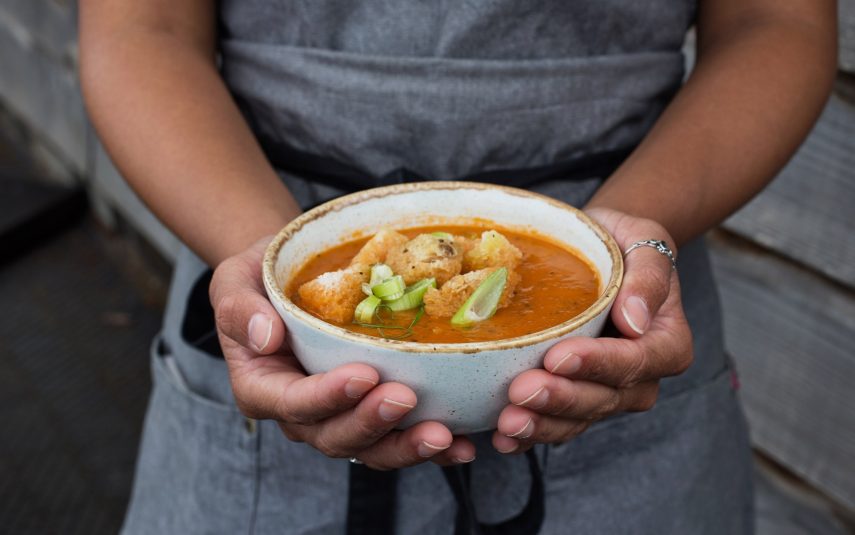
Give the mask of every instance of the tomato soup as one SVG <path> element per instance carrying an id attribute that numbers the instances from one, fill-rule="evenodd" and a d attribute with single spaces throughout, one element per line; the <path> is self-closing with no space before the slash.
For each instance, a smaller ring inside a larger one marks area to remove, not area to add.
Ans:
<path id="1" fill-rule="evenodd" d="M 448 233 L 474 240 L 487 228 L 501 232 L 523 255 L 515 269 L 519 277 L 512 297 L 507 305 L 498 309 L 492 317 L 465 328 L 453 325 L 448 317 L 435 317 L 424 313 L 424 308 L 395 312 L 388 310 L 377 310 L 377 320 L 369 326 L 352 321 L 332 323 L 353 332 L 371 336 L 425 343 L 459 343 L 487 341 L 513 338 L 540 331 L 574 318 L 593 304 L 598 297 L 600 285 L 599 277 L 591 265 L 576 253 L 536 233 L 520 232 L 495 226 L 479 224 L 459 226 L 449 225 L 401 229 L 397 231 L 410 239 L 424 233 Z M 293 302 L 305 310 L 323 319 L 304 303 L 297 289 L 303 284 L 329 272 L 346 268 L 368 240 L 366 237 L 341 244 L 316 255 L 303 266 L 288 283 L 285 292 Z M 388 325 L 390 328 L 380 328 L 376 325 Z"/>

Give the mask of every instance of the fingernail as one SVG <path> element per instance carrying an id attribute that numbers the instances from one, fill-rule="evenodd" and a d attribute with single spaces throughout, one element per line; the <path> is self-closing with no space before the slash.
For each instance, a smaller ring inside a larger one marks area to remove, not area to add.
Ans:
<path id="1" fill-rule="evenodd" d="M 524 400 L 516 404 L 519 406 L 523 406 L 534 409 L 540 408 L 546 405 L 549 397 L 549 391 L 543 386 L 541 386 Z"/>
<path id="2" fill-rule="evenodd" d="M 262 313 L 256 313 L 251 318 L 248 327 L 249 340 L 251 345 L 254 350 L 260 352 L 264 350 L 269 343 L 272 333 L 272 321 L 269 317 Z"/>
<path id="3" fill-rule="evenodd" d="M 529 418 L 524 426 L 514 433 L 506 435 L 511 438 L 524 439 L 528 438 L 532 435 L 534 430 L 534 426 L 532 418 Z"/>
<path id="4" fill-rule="evenodd" d="M 469 463 L 475 460 L 476 456 L 474 456 L 470 458 L 458 458 L 460 457 L 453 458 L 453 461 L 458 464 L 464 464 Z"/>
<path id="5" fill-rule="evenodd" d="M 417 450 L 420 457 L 425 458 L 431 457 L 444 450 L 448 448 L 450 444 L 443 446 L 438 446 L 425 441 L 422 441 L 419 445 Z"/>
<path id="6" fill-rule="evenodd" d="M 367 392 L 373 388 L 377 383 L 371 379 L 355 376 L 349 379 L 345 385 L 345 393 L 348 398 L 357 399 L 362 397 Z"/>
<path id="7" fill-rule="evenodd" d="M 519 448 L 519 444 L 514 444 L 512 447 L 504 449 L 498 449 L 496 450 L 503 454 L 507 454 L 511 453 L 515 451 Z"/>
<path id="8" fill-rule="evenodd" d="M 581 368 L 582 362 L 581 358 L 571 352 L 569 352 L 561 358 L 558 362 L 550 371 L 550 373 L 555 374 L 568 375 L 576 372 Z"/>
<path id="9" fill-rule="evenodd" d="M 625 300 L 622 309 L 622 313 L 625 319 L 631 328 L 640 335 L 644 333 L 647 328 L 649 320 L 649 314 L 647 306 L 644 300 L 637 296 L 631 296 Z"/>
<path id="10" fill-rule="evenodd" d="M 378 411 L 381 418 L 386 421 L 394 421 L 400 419 L 411 410 L 415 407 L 414 406 L 406 403 L 385 398 L 384 398 L 379 407 Z"/>

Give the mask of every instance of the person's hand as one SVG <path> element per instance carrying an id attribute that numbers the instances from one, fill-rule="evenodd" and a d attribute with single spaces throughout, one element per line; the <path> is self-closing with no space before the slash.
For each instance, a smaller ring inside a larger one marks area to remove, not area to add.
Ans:
<path id="1" fill-rule="evenodd" d="M 265 295 L 261 275 L 261 262 L 269 237 L 261 240 L 244 252 L 222 262 L 215 271 L 210 288 L 210 297 L 215 313 L 220 342 L 228 365 L 231 383 L 238 407 L 248 418 L 276 420 L 288 439 L 310 444 L 328 457 L 356 458 L 371 468 L 392 469 L 414 465 L 429 460 L 442 465 L 447 465 L 471 461 L 475 455 L 474 445 L 466 438 L 452 436 L 447 428 L 436 422 L 423 422 L 403 431 L 392 430 L 417 403 L 416 393 L 400 383 L 379 383 L 378 372 L 366 364 L 353 363 L 340 366 L 326 373 L 307 376 L 285 342 L 285 326 Z M 358 361 L 359 355 L 342 355 Z"/>
<path id="2" fill-rule="evenodd" d="M 657 399 L 659 378 L 680 374 L 688 368 L 693 358 L 691 333 L 682 308 L 678 278 L 668 258 L 649 247 L 640 247 L 625 257 L 625 276 L 611 312 L 611 319 L 623 338 L 598 338 L 574 337 L 556 344 L 546 353 L 543 369 L 530 370 L 517 376 L 509 387 L 510 404 L 501 412 L 493 439 L 494 448 L 503 453 L 522 452 L 536 443 L 561 443 L 581 434 L 595 421 L 620 412 L 650 410 Z M 587 210 L 588 214 L 604 226 L 615 238 L 622 252 L 637 240 L 662 239 L 676 252 L 673 241 L 665 229 L 656 222 L 601 208 Z"/>

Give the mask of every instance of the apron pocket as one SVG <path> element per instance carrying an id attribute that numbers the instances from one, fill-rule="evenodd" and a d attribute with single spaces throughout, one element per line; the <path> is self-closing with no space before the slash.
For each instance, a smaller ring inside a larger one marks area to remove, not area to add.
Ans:
<path id="1" fill-rule="evenodd" d="M 123 532 L 128 534 L 169 533 L 249 533 L 254 519 L 258 482 L 258 434 L 254 422 L 246 419 L 235 406 L 209 399 L 191 390 L 175 362 L 174 356 L 158 336 L 152 346 L 153 389 L 145 422 L 132 498 Z"/>
<path id="2" fill-rule="evenodd" d="M 750 448 L 745 423 L 736 394 L 731 386 L 730 369 L 726 368 L 712 379 L 695 388 L 661 399 L 650 412 L 623 415 L 604 421 L 570 442 L 550 448 L 546 473 L 548 527 L 542 533 L 558 533 L 570 526 L 583 532 L 648 534 L 691 533 L 695 534 L 750 533 L 753 519 Z"/>

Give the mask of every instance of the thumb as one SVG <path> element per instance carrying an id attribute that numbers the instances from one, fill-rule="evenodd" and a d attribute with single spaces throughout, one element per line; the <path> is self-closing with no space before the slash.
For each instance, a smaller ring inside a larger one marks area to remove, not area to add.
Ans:
<path id="1" fill-rule="evenodd" d="M 269 354 L 278 350 L 282 345 L 285 338 L 285 327 L 280 317 L 267 298 L 262 281 L 262 260 L 265 249 L 272 237 L 265 237 L 245 251 L 223 261 L 215 270 L 209 290 L 211 304 L 214 309 L 217 328 L 221 337 L 225 337 L 257 354 Z"/>
<path id="2" fill-rule="evenodd" d="M 611 319 L 624 337 L 636 338 L 644 334 L 661 307 L 668 297 L 672 287 L 672 278 L 675 274 L 670 259 L 654 247 L 646 246 L 639 246 L 625 255 L 624 261 L 625 269 L 623 281 L 612 310 Z M 663 226 L 654 221 L 631 216 L 610 210 L 598 208 L 589 210 L 589 214 L 611 232 L 622 251 L 628 251 L 635 243 L 647 240 L 661 240 L 667 243 L 671 251 L 676 251 L 673 240 Z"/>

